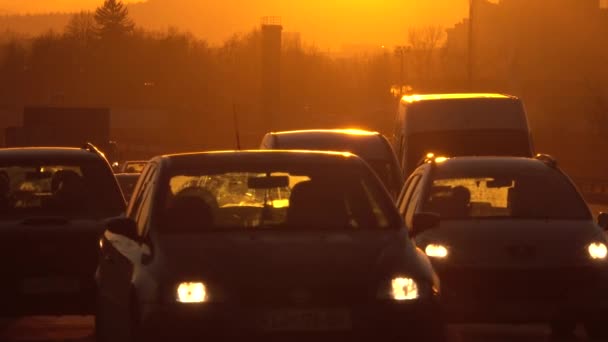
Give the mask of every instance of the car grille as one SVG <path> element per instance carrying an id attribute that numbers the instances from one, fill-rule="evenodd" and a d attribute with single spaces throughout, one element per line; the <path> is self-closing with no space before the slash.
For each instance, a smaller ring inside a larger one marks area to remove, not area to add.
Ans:
<path id="1" fill-rule="evenodd" d="M 267 286 L 251 287 L 244 289 L 233 289 L 231 298 L 236 299 L 239 303 L 252 306 L 320 306 L 351 305 L 354 303 L 364 303 L 366 299 L 373 298 L 369 295 L 371 291 L 363 286 L 353 286 L 353 283 L 349 284 L 330 284 L 321 282 L 317 284 L 292 284 L 283 282 L 276 285 L 271 284 Z"/>
<path id="2" fill-rule="evenodd" d="M 459 269 L 446 270 L 439 272 L 444 297 L 448 298 L 482 300 L 545 300 L 560 299 L 584 290 L 588 286 L 599 281 L 599 272 L 591 268 L 558 268 L 554 269 L 520 270 L 493 270 Z"/>

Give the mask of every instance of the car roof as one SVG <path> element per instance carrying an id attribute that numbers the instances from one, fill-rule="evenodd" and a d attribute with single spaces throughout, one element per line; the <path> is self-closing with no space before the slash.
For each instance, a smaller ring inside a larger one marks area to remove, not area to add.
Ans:
<path id="1" fill-rule="evenodd" d="M 275 163 L 307 164 L 317 162 L 340 165 L 362 163 L 361 159 L 352 153 L 344 152 L 312 151 L 302 150 L 242 150 L 238 151 L 214 151 L 166 155 L 157 157 L 173 165 L 185 165 L 202 162 L 214 164 L 220 164 L 224 163 L 229 164 L 233 163 L 237 165 Z"/>
<path id="2" fill-rule="evenodd" d="M 549 171 L 554 169 L 545 161 L 533 158 L 517 157 L 485 156 L 465 156 L 459 157 L 446 158 L 438 157 L 434 163 L 435 168 L 447 173 L 456 172 L 460 172 L 468 170 L 502 170 L 525 171 L 525 170 Z"/>
<path id="3" fill-rule="evenodd" d="M 365 159 L 382 159 L 391 158 L 392 154 L 389 150 L 389 143 L 383 141 L 384 137 L 378 132 L 354 129 L 321 129 L 319 130 L 307 130 L 276 132 L 270 133 L 274 137 L 276 149 L 294 149 L 303 148 L 327 151 L 348 151 L 357 154 Z"/>
<path id="4" fill-rule="evenodd" d="M 494 93 L 447 93 L 443 94 L 431 94 L 409 95 L 402 96 L 401 103 L 412 103 L 428 101 L 455 100 L 461 100 L 484 99 L 496 99 L 513 100 L 517 100 L 518 98 L 514 96 L 504 94 Z"/>
<path id="5" fill-rule="evenodd" d="M 21 148 L 12 148 L 0 149 L 0 160 L 4 159 L 13 160 L 71 160 L 69 159 L 80 160 L 87 159 L 92 160 L 96 160 L 100 159 L 100 155 L 87 149 L 61 147 L 25 147 Z"/>
<path id="6" fill-rule="evenodd" d="M 315 137 L 338 136 L 361 137 L 378 136 L 381 134 L 378 132 L 359 129 L 311 129 L 309 130 L 296 130 L 288 131 L 272 132 L 271 134 L 279 136 L 300 136 Z"/>

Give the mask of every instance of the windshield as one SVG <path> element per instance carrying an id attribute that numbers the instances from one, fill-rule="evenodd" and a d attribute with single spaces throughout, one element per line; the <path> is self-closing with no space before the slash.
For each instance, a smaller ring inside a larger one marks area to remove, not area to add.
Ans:
<path id="1" fill-rule="evenodd" d="M 524 131 L 508 130 L 480 130 L 476 131 L 452 131 L 420 133 L 411 135 L 406 142 L 407 165 L 410 172 L 414 170 L 423 157 L 430 153 L 451 157 L 458 156 L 514 156 L 531 157 L 531 147 L 528 133 Z"/>
<path id="2" fill-rule="evenodd" d="M 381 190 L 381 185 L 371 177 L 371 173 L 367 173 L 365 177 L 358 177 L 355 171 L 350 174 L 321 170 L 313 171 L 278 170 L 258 171 L 229 171 L 216 173 L 194 172 L 177 173 L 169 178 L 168 193 L 164 202 L 165 231 L 193 231 L 240 229 L 279 229 L 283 230 L 296 229 L 306 230 L 327 229 L 384 229 L 394 227 L 394 209 L 390 205 L 390 199 Z"/>
<path id="3" fill-rule="evenodd" d="M 584 220 L 591 219 L 590 214 L 584 202 L 570 182 L 557 171 L 537 173 L 532 172 L 516 174 L 500 173 L 490 173 L 485 176 L 444 178 L 435 179 L 429 191 L 429 195 L 424 204 L 423 211 L 434 212 L 440 214 L 442 218 L 451 219 L 490 218 L 547 219 L 561 219 Z"/>
<path id="4" fill-rule="evenodd" d="M 147 164 L 147 162 L 141 161 L 143 162 L 136 161 L 134 162 L 126 162 L 123 166 L 123 172 L 126 173 L 141 173 Z"/>
<path id="5" fill-rule="evenodd" d="M 86 161 L 81 163 L 46 163 L 42 164 L 10 163 L 0 165 L 0 213 L 2 218 L 25 218 L 41 216 L 62 216 L 87 218 L 115 216 L 120 214 L 124 209 L 124 201 L 110 171 L 105 169 L 103 163 Z"/>

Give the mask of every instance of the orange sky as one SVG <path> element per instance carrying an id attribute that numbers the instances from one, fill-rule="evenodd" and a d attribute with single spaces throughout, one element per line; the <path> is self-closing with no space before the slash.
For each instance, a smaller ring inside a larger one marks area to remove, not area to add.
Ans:
<path id="1" fill-rule="evenodd" d="M 101 0 L 0 0 L 0 9 L 15 13 L 34 13 L 54 11 L 75 11 L 83 9 L 90 9 L 95 7 L 104 2 Z M 124 0 L 125 3 L 142 1 L 140 0 Z"/>
<path id="2" fill-rule="evenodd" d="M 356 44 L 393 46 L 406 43 L 408 28 L 433 24 L 450 27 L 467 16 L 467 0 L 147 0 L 148 4 L 138 7 L 133 13 L 137 23 L 146 27 L 163 29 L 171 25 L 191 32 L 214 43 L 220 43 L 235 33 L 247 32 L 259 25 L 260 17 L 269 15 L 281 16 L 285 31 L 300 32 L 303 40 L 325 49 L 339 49 L 344 45 Z M 85 9 L 92 9 L 101 4 L 104 0 L 0 0 L 0 9 L 21 13 L 27 12 L 31 13 L 53 11 L 75 11 Z M 132 4 L 142 0 L 126 0 Z"/>

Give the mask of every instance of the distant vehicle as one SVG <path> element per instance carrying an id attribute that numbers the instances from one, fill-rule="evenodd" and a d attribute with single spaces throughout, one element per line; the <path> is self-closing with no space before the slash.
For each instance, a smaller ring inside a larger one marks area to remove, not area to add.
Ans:
<path id="1" fill-rule="evenodd" d="M 324 130 L 305 130 L 267 133 L 262 141 L 260 148 L 265 149 L 295 150 L 347 151 L 358 155 L 368 163 L 380 178 L 391 195 L 396 198 L 403 183 L 403 177 L 395 154 L 388 140 L 381 133 L 352 129 L 328 129 Z"/>
<path id="2" fill-rule="evenodd" d="M 396 119 L 393 143 L 399 162 L 407 177 L 429 153 L 454 156 L 509 156 L 534 157 L 534 151 L 525 109 L 520 99 L 512 96 L 496 94 L 481 94 L 466 93 L 462 94 L 437 94 L 404 96 L 400 102 Z"/>
<path id="3" fill-rule="evenodd" d="M 444 332 L 439 306 L 439 282 L 425 254 L 414 247 L 391 199 L 366 163 L 351 153 L 280 151 L 244 151 L 189 154 L 156 157 L 146 166 L 129 207 L 127 216 L 111 220 L 103 237 L 97 279 L 100 297 L 96 319 L 97 341 L 129 340 L 130 336 L 180 341 L 184 337 L 244 337 L 279 337 L 291 334 L 345 336 L 370 336 L 370 341 L 381 336 L 391 340 L 433 341 L 443 340 Z"/>
<path id="4" fill-rule="evenodd" d="M 139 173 L 120 173 L 118 174 L 114 174 L 119 184 L 123 194 L 128 204 L 140 175 Z"/>
<path id="5" fill-rule="evenodd" d="M 88 142 L 93 144 L 100 149 L 111 163 L 116 161 L 118 157 L 117 146 L 111 139 L 110 132 L 110 108 L 78 107 L 25 107 L 23 111 L 23 127 L 8 127 L 5 131 L 5 147 L 79 147 Z"/>
<path id="6" fill-rule="evenodd" d="M 441 279 L 444 306 L 448 321 L 462 323 L 550 323 L 555 336 L 572 334 L 577 322 L 583 323 L 591 337 L 605 340 L 608 336 L 608 268 L 606 231 L 608 219 L 607 214 L 602 214 L 598 224 L 594 223 L 588 207 L 572 183 L 551 158 L 544 156 L 536 159 L 508 157 L 464 157 L 432 159 L 415 170 L 408 180 L 399 200 L 399 208 L 417 244 L 431 259 Z"/>
<path id="7" fill-rule="evenodd" d="M 2 271 L 0 316 L 16 317 L 31 315 L 77 315 L 93 313 L 95 308 L 96 287 L 93 275 L 98 261 L 98 250 L 99 238 L 103 232 L 105 219 L 119 215 L 125 211 L 125 202 L 107 161 L 93 146 L 86 149 L 54 148 L 30 148 L 0 149 L 0 264 Z"/>
<path id="8" fill-rule="evenodd" d="M 127 161 L 123 163 L 120 169 L 120 173 L 141 173 L 145 167 L 147 163 L 147 161 L 140 160 L 138 161 Z"/>

